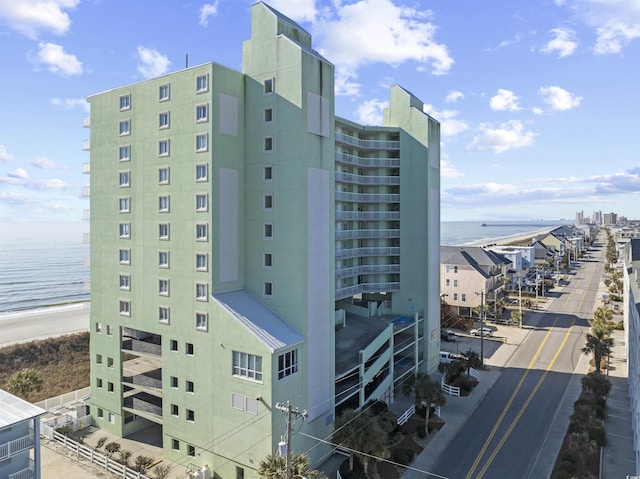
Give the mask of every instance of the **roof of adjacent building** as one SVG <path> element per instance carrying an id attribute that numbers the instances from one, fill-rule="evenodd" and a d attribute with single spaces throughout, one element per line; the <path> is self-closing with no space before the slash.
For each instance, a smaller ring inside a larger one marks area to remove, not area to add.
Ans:
<path id="1" fill-rule="evenodd" d="M 34 418 L 46 413 L 45 410 L 18 397 L 4 390 L 0 389 L 0 429 L 16 424 L 20 422 Z"/>
<path id="2" fill-rule="evenodd" d="M 491 250 L 486 250 L 481 247 L 467 246 L 441 246 L 440 251 L 440 260 L 441 264 L 454 265 L 470 265 L 484 276 L 488 278 L 488 274 L 485 272 L 484 267 L 492 267 L 504 265 L 507 266 L 513 262 L 501 254 Z"/>
<path id="3" fill-rule="evenodd" d="M 304 336 L 250 292 L 245 289 L 230 291 L 213 294 L 212 297 L 251 333 L 273 352 L 303 342 Z"/>

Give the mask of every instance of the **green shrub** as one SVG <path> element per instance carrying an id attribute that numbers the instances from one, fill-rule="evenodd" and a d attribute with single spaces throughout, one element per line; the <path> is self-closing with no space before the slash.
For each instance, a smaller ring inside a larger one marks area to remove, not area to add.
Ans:
<path id="1" fill-rule="evenodd" d="M 153 462 L 152 458 L 146 456 L 138 455 L 135 459 L 133 469 L 137 472 L 144 474 Z"/>
<path id="2" fill-rule="evenodd" d="M 568 432 L 569 434 L 574 433 L 579 433 L 583 432 L 583 428 L 578 422 L 574 421 L 570 421 L 568 428 Z"/>
<path id="3" fill-rule="evenodd" d="M 417 431 L 417 434 L 418 438 L 423 439 L 426 437 L 427 433 L 426 429 L 423 427 L 418 427 L 416 433 Z"/>
<path id="4" fill-rule="evenodd" d="M 121 448 L 120 444 L 116 442 L 111 442 L 105 445 L 105 450 L 108 454 L 110 457 L 113 453 L 114 454 L 119 452 Z"/>
<path id="5" fill-rule="evenodd" d="M 393 461 L 404 465 L 408 465 L 412 460 L 415 454 L 413 450 L 409 449 L 402 448 L 398 448 L 393 451 L 392 456 Z"/>
<path id="6" fill-rule="evenodd" d="M 605 408 L 602 406 L 598 404 L 595 408 L 595 415 L 597 419 L 603 420 L 605 416 Z"/>
<path id="7" fill-rule="evenodd" d="M 54 430 L 57 432 L 65 436 L 69 437 L 72 432 L 73 432 L 70 426 L 63 426 L 56 429 Z"/>
<path id="8" fill-rule="evenodd" d="M 598 446 L 601 447 L 605 445 L 605 434 L 604 427 L 600 426 L 594 426 L 589 428 L 588 432 L 589 436 L 589 439 L 595 441 Z"/>
<path id="9" fill-rule="evenodd" d="M 108 438 L 103 436 L 98 440 L 96 445 L 96 449 L 99 449 L 104 445 Z"/>
<path id="10" fill-rule="evenodd" d="M 559 469 L 558 467 L 559 472 L 562 471 L 566 471 L 569 475 L 573 475 L 575 471 L 576 468 L 574 463 L 570 461 L 562 461 L 559 465 Z"/>

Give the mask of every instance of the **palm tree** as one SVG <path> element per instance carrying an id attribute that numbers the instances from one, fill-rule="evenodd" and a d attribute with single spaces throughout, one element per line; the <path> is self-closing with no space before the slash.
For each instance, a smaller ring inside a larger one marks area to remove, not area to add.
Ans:
<path id="1" fill-rule="evenodd" d="M 465 364 L 467 371 L 467 377 L 469 377 L 471 368 L 478 369 L 482 369 L 483 365 L 482 361 L 479 355 L 476 351 L 469 349 L 463 355 Z"/>
<path id="2" fill-rule="evenodd" d="M 440 406 L 446 404 L 446 397 L 442 391 L 440 384 L 432 379 L 426 374 L 420 372 L 413 376 L 407 377 L 402 386 L 404 396 L 408 396 L 413 392 L 415 395 L 414 403 L 417 408 L 421 408 L 424 403 L 430 412 L 431 405 Z M 428 414 L 425 414 L 425 420 L 428 420 Z"/>
<path id="3" fill-rule="evenodd" d="M 14 393 L 23 398 L 26 398 L 31 391 L 39 391 L 42 389 L 43 381 L 42 377 L 39 371 L 29 368 L 25 368 L 13 375 L 9 382 L 8 388 L 10 392 Z"/>
<path id="4" fill-rule="evenodd" d="M 260 479 L 285 479 L 286 475 L 286 459 L 280 455 L 270 454 L 260 462 L 257 471 Z M 311 470 L 309 457 L 301 453 L 299 454 L 292 454 L 291 463 L 291 472 L 294 477 L 304 477 L 310 479 L 326 479 L 326 476 L 317 470 Z"/>
<path id="5" fill-rule="evenodd" d="M 597 373 L 601 373 L 600 367 L 602 358 L 610 353 L 613 343 L 613 339 L 609 337 L 609 331 L 604 328 L 592 328 L 591 332 L 586 334 L 586 344 L 581 350 L 583 354 L 593 354 Z"/>
<path id="6" fill-rule="evenodd" d="M 605 325 L 611 322 L 613 318 L 613 314 L 611 310 L 604 306 L 599 306 L 593 314 L 593 318 L 590 322 L 593 328 L 596 324 L 600 324 Z"/>
<path id="7" fill-rule="evenodd" d="M 367 474 L 368 466 L 372 460 L 369 455 L 384 458 L 388 457 L 389 452 L 386 446 L 387 439 L 387 435 L 384 431 L 377 417 L 370 413 L 370 409 L 366 409 L 362 411 L 356 411 L 352 409 L 347 409 L 340 416 L 336 418 L 333 436 L 333 442 L 344 446 L 350 450 L 349 463 L 349 469 L 353 471 L 354 459 L 356 456 L 362 462 L 365 474 Z"/>

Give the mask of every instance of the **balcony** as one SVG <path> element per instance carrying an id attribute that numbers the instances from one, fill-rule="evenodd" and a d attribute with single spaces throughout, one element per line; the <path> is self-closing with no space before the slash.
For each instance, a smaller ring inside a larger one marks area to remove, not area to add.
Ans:
<path id="1" fill-rule="evenodd" d="M 400 282 L 386 282 L 384 283 L 363 283 L 338 289 L 336 289 L 335 296 L 336 300 L 347 298 L 363 293 L 386 292 L 396 292 L 400 290 Z"/>
<path id="2" fill-rule="evenodd" d="M 90 220 L 90 209 L 83 209 L 83 217 L 82 219 L 87 221 Z"/>
<path id="3" fill-rule="evenodd" d="M 400 256 L 400 247 L 364 247 L 362 248 L 355 248 L 336 250 L 335 255 L 335 259 L 346 259 L 360 257 L 391 256 Z"/>
<path id="4" fill-rule="evenodd" d="M 379 176 L 357 175 L 349 173 L 339 172 L 335 172 L 335 180 L 338 181 L 360 185 L 400 185 L 400 180 L 399 176 Z"/>
<path id="5" fill-rule="evenodd" d="M 90 163 L 84 163 L 82 167 L 82 173 L 85 174 L 90 174 Z"/>
<path id="6" fill-rule="evenodd" d="M 336 191 L 335 196 L 336 201 L 341 201 L 359 203 L 400 203 L 400 194 L 381 194 L 359 193 L 346 192 Z"/>
<path id="7" fill-rule="evenodd" d="M 88 185 L 84 185 L 82 191 L 82 197 L 90 198 L 90 186 Z"/>
<path id="8" fill-rule="evenodd" d="M 400 238 L 400 229 L 368 229 L 366 230 L 339 230 L 335 232 L 335 236 L 336 240 L 363 239 Z"/>
<path id="9" fill-rule="evenodd" d="M 13 473 L 8 475 L 7 479 L 36 479 L 36 470 L 35 463 L 33 459 L 29 458 L 29 466 L 25 468 Z"/>
<path id="10" fill-rule="evenodd" d="M 90 233 L 83 233 L 83 238 L 82 243 L 85 244 L 90 244 Z"/>
<path id="11" fill-rule="evenodd" d="M 87 115 L 83 117 L 83 128 L 90 128 L 90 115 Z"/>
<path id="12" fill-rule="evenodd" d="M 123 366 L 123 371 L 122 384 L 136 390 L 140 390 L 155 396 L 162 397 L 162 369 L 154 365 L 136 360 L 129 360 Z"/>
<path id="13" fill-rule="evenodd" d="M 162 354 L 162 349 L 161 344 L 157 344 L 155 343 L 132 338 L 125 338 L 122 342 L 122 351 L 138 355 L 142 355 L 154 358 L 161 358 Z"/>
<path id="14" fill-rule="evenodd" d="M 336 278 L 354 277 L 359 275 L 370 274 L 400 274 L 400 264 L 385 264 L 383 265 L 362 265 L 340 269 L 336 269 Z"/>
<path id="15" fill-rule="evenodd" d="M 373 211 L 369 212 L 359 211 L 335 211 L 335 219 L 338 221 L 399 221 L 400 217 L 400 211 Z"/>
<path id="16" fill-rule="evenodd" d="M 335 158 L 336 162 L 359 167 L 368 168 L 400 168 L 400 158 L 367 158 L 341 152 L 335 152 Z"/>
<path id="17" fill-rule="evenodd" d="M 123 409 L 162 425 L 163 420 L 162 415 L 162 399 L 144 392 L 138 392 L 137 394 L 124 398 Z"/>
<path id="18" fill-rule="evenodd" d="M 400 146 L 400 141 L 386 140 L 363 139 L 337 132 L 335 134 L 335 141 L 359 148 L 364 149 L 376 149 L 399 150 Z"/>
<path id="19" fill-rule="evenodd" d="M 14 440 L 8 442 L 4 444 L 0 445 L 0 461 L 3 461 L 9 458 L 19 454 L 32 448 L 35 446 L 35 437 L 34 433 L 30 433 L 30 434 Z"/>
<path id="20" fill-rule="evenodd" d="M 85 151 L 90 151 L 91 147 L 90 146 L 90 140 L 84 140 L 82 150 Z"/>

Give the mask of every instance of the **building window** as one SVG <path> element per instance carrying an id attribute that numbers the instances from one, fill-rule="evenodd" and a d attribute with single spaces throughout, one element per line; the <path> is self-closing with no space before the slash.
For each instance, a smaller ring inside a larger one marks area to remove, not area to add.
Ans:
<path id="1" fill-rule="evenodd" d="M 187 455 L 193 457 L 195 457 L 196 453 L 195 450 L 195 446 L 191 445 L 187 445 Z"/>
<path id="2" fill-rule="evenodd" d="M 161 112 L 163 113 L 159 113 L 159 129 L 164 129 L 169 127 L 169 112 Z"/>
<path id="3" fill-rule="evenodd" d="M 297 349 L 283 354 L 278 356 L 278 379 L 282 379 L 295 373 L 298 371 L 298 360 Z"/>
<path id="4" fill-rule="evenodd" d="M 207 271 L 208 269 L 208 258 L 206 254 L 196 254 L 196 270 L 199 271 Z"/>
<path id="5" fill-rule="evenodd" d="M 266 79 L 263 84 L 264 88 L 264 93 L 266 94 L 270 94 L 274 92 L 274 79 L 270 78 L 272 79 Z"/>
<path id="6" fill-rule="evenodd" d="M 196 286 L 196 300 L 201 301 L 207 301 L 208 297 L 208 284 L 204 283 L 197 283 Z"/>
<path id="7" fill-rule="evenodd" d="M 170 183 L 169 182 L 169 168 L 167 167 L 162 167 L 164 168 L 159 168 L 158 173 L 158 180 L 161 185 Z"/>
<path id="8" fill-rule="evenodd" d="M 170 386 L 173 388 L 178 388 L 178 378 L 173 376 L 171 376 L 170 379 Z"/>
<path id="9" fill-rule="evenodd" d="M 457 274 L 458 272 L 458 266 L 454 266 L 454 270 L 453 272 Z"/>
<path id="10" fill-rule="evenodd" d="M 196 151 L 198 152 L 207 151 L 208 149 L 208 138 L 207 134 L 201 134 L 196 136 Z"/>
<path id="11" fill-rule="evenodd" d="M 171 404 L 171 415 L 175 416 L 179 416 L 179 406 L 175 404 Z"/>
<path id="12" fill-rule="evenodd" d="M 170 351 L 175 352 L 179 351 L 178 350 L 178 342 L 179 341 L 171 339 L 173 340 L 170 340 Z"/>
<path id="13" fill-rule="evenodd" d="M 159 212 L 169 212 L 169 196 L 159 196 L 158 201 L 158 208 Z"/>
<path id="14" fill-rule="evenodd" d="M 186 392 L 193 393 L 195 392 L 194 382 L 189 380 L 186 380 L 185 382 L 185 386 Z"/>
<path id="15" fill-rule="evenodd" d="M 263 180 L 266 182 L 271 182 L 273 179 L 273 173 L 272 175 L 273 167 L 271 166 L 265 166 L 263 170 Z"/>
<path id="16" fill-rule="evenodd" d="M 113 334 L 113 327 L 111 325 L 107 325 L 106 328 L 106 333 L 108 336 L 112 336 Z"/>
<path id="17" fill-rule="evenodd" d="M 208 329 L 208 314 L 204 313 L 196 313 L 196 329 L 200 331 L 207 331 Z"/>
<path id="18" fill-rule="evenodd" d="M 197 195 L 196 196 L 196 211 L 207 211 L 208 207 L 208 195 L 206 194 L 199 194 Z"/>
<path id="19" fill-rule="evenodd" d="M 267 297 L 271 297 L 272 295 L 272 291 L 273 287 L 272 282 L 264 282 L 264 296 Z"/>
<path id="20" fill-rule="evenodd" d="M 119 97 L 120 110 L 126 110 L 130 109 L 131 105 L 131 96 L 129 95 L 124 95 Z"/>
<path id="21" fill-rule="evenodd" d="M 454 279 L 453 285 L 454 287 L 458 287 L 458 280 L 456 279 Z"/>
<path id="22" fill-rule="evenodd" d="M 129 135 L 130 133 L 130 120 L 124 120 L 119 122 L 119 135 L 122 136 Z"/>
<path id="23" fill-rule="evenodd" d="M 202 105 L 197 105 L 196 108 L 196 122 L 203 122 L 207 121 L 208 117 L 208 105 L 204 104 Z"/>
<path id="24" fill-rule="evenodd" d="M 160 140 L 158 144 L 158 152 L 159 156 L 168 156 L 169 154 L 169 140 Z"/>
<path id="25" fill-rule="evenodd" d="M 168 296 L 169 294 L 169 280 L 167 279 L 159 279 L 158 286 L 158 291 L 159 295 Z"/>
<path id="26" fill-rule="evenodd" d="M 130 316 L 131 308 L 130 301 L 120 300 L 119 303 L 119 312 L 121 316 Z"/>
<path id="27" fill-rule="evenodd" d="M 208 90 L 208 75 L 200 75 L 202 76 L 197 76 L 196 81 L 196 92 L 203 92 Z"/>
<path id="28" fill-rule="evenodd" d="M 463 293 L 461 295 L 461 300 L 462 302 L 466 302 L 466 295 L 467 294 Z"/>
<path id="29" fill-rule="evenodd" d="M 112 368 L 113 368 L 114 364 L 114 359 L 110 357 L 108 357 L 107 360 L 107 367 Z"/>
<path id="30" fill-rule="evenodd" d="M 273 138 L 271 137 L 268 137 L 264 138 L 264 151 L 267 152 L 271 152 L 273 149 Z"/>
<path id="31" fill-rule="evenodd" d="M 172 449 L 178 451 L 179 451 L 180 447 L 180 443 L 179 440 L 175 439 L 172 439 Z"/>
<path id="32" fill-rule="evenodd" d="M 159 312 L 158 318 L 159 322 L 165 324 L 169 324 L 170 320 L 170 311 L 168 307 L 161 306 L 158 310 Z"/>
<path id="33" fill-rule="evenodd" d="M 100 322 L 96 322 L 95 325 L 95 329 L 97 333 L 101 333 L 102 331 L 102 323 Z"/>
<path id="34" fill-rule="evenodd" d="M 187 421 L 195 421 L 195 413 L 193 410 L 187 409 L 186 412 L 186 417 Z"/>
<path id="35" fill-rule="evenodd" d="M 96 354 L 96 364 L 102 364 L 103 360 L 102 359 L 102 355 L 100 354 Z"/>
<path id="36" fill-rule="evenodd" d="M 265 194 L 263 198 L 263 208 L 266 210 L 272 210 L 273 206 L 273 195 L 271 194 Z"/>
<path id="37" fill-rule="evenodd" d="M 194 347 L 193 343 L 185 343 L 185 354 L 190 355 L 194 355 Z"/>
<path id="38" fill-rule="evenodd" d="M 129 161 L 130 159 L 130 155 L 131 149 L 129 145 L 125 145 L 127 146 L 120 146 L 119 149 L 119 161 Z"/>
<path id="39" fill-rule="evenodd" d="M 450 267 L 451 266 L 447 265 L 445 267 L 445 272 L 448 273 L 450 272 Z"/>
<path id="40" fill-rule="evenodd" d="M 119 260 L 120 264 L 130 264 L 130 250 L 128 249 L 120 249 L 119 252 Z"/>
<path id="41" fill-rule="evenodd" d="M 119 186 L 122 187 L 129 187 L 130 185 L 130 173 L 129 171 L 125 171 L 123 172 L 119 172 Z"/>
<path id="42" fill-rule="evenodd" d="M 169 238 L 169 224 L 167 223 L 160 223 L 158 231 L 159 239 L 164 240 L 168 240 Z"/>
<path id="43" fill-rule="evenodd" d="M 233 362 L 232 375 L 260 381 L 262 380 L 262 357 L 257 355 L 236 351 L 232 351 L 232 360 Z"/>
<path id="44" fill-rule="evenodd" d="M 264 253 L 263 258 L 263 267 L 266 268 L 272 268 L 273 263 L 272 258 L 272 253 L 268 252 L 270 253 Z"/>
<path id="45" fill-rule="evenodd" d="M 98 418 L 101 418 L 101 420 L 104 416 L 104 410 L 101 408 L 97 408 L 97 412 Z"/>
<path id="46" fill-rule="evenodd" d="M 131 236 L 131 224 L 129 223 L 120 223 L 119 226 L 119 237 L 122 238 L 130 238 Z"/>
<path id="47" fill-rule="evenodd" d="M 447 278 L 445 281 L 445 284 L 448 288 L 450 285 L 450 279 Z"/>
<path id="48" fill-rule="evenodd" d="M 103 386 L 103 382 L 102 378 L 96 378 L 96 385 L 98 388 L 102 388 Z"/>
<path id="49" fill-rule="evenodd" d="M 199 241 L 207 241 L 208 235 L 208 229 L 207 224 L 197 224 L 196 227 L 196 240 Z"/>
<path id="50" fill-rule="evenodd" d="M 130 197 L 122 197 L 124 198 L 119 198 L 119 212 L 122 213 L 129 213 L 130 211 Z"/>
<path id="51" fill-rule="evenodd" d="M 454 293 L 453 298 L 454 296 L 454 301 L 457 301 L 458 299 L 458 293 Z"/>
<path id="52" fill-rule="evenodd" d="M 208 165 L 206 164 L 198 164 L 200 165 L 196 165 L 196 182 L 202 182 L 207 181 L 208 177 Z"/>
<path id="53" fill-rule="evenodd" d="M 164 268 L 169 268 L 169 252 L 167 251 L 160 251 L 158 254 L 158 261 L 159 267 Z"/>
<path id="54" fill-rule="evenodd" d="M 165 101 L 169 100 L 169 94 L 170 92 L 168 83 L 167 85 L 163 85 L 159 86 L 159 101 Z"/>
<path id="55" fill-rule="evenodd" d="M 108 384 L 107 388 L 108 392 L 114 392 L 114 383 L 112 382 L 108 382 Z"/>
<path id="56" fill-rule="evenodd" d="M 264 111 L 264 121 L 267 123 L 269 123 L 273 121 L 273 109 L 271 108 L 266 108 Z"/>
<path id="57" fill-rule="evenodd" d="M 272 239 L 273 237 L 273 225 L 271 224 L 264 224 L 263 227 L 263 239 Z"/>
<path id="58" fill-rule="evenodd" d="M 130 275 L 126 274 L 120 274 L 119 277 L 119 288 L 122 290 L 130 290 Z"/>

